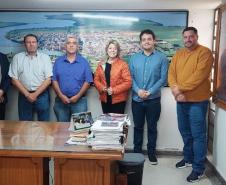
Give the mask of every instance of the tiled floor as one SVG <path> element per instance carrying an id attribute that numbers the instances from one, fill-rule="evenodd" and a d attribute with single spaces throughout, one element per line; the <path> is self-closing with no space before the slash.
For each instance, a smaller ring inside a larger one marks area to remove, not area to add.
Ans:
<path id="1" fill-rule="evenodd" d="M 192 168 L 190 167 L 182 169 L 179 169 L 175 168 L 175 164 L 180 160 L 181 160 L 182 156 L 168 156 L 161 155 L 159 156 L 158 157 L 158 165 L 151 165 L 146 155 L 145 158 L 144 168 L 143 175 L 143 181 L 142 185 L 223 185 L 211 170 L 211 168 L 207 166 L 204 178 L 203 178 L 198 182 L 194 183 L 190 183 L 186 181 L 187 176 L 190 174 Z M 51 161 L 50 164 L 50 170 L 51 174 L 50 179 L 50 185 L 54 185 L 53 178 L 53 161 Z"/>
<path id="2" fill-rule="evenodd" d="M 182 169 L 179 169 L 175 168 L 175 164 L 180 160 L 181 160 L 181 156 L 177 156 L 173 157 L 169 156 L 158 156 L 158 165 L 151 165 L 149 162 L 148 158 L 146 157 L 144 166 L 143 177 L 143 181 L 142 185 L 191 185 L 195 184 L 202 185 L 221 185 L 221 183 L 214 176 L 210 169 L 208 167 L 205 173 L 206 175 L 199 182 L 191 183 L 187 182 L 186 179 L 187 177 L 190 173 L 192 168 L 190 167 Z"/>

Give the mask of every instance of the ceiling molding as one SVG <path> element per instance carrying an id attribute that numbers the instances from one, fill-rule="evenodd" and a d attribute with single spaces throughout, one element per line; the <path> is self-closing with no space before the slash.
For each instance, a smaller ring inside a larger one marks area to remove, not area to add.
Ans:
<path id="1" fill-rule="evenodd" d="M 114 0 L 114 2 L 105 0 L 47 0 L 19 0 L 21 1 L 15 0 L 8 0 L 6 1 L 0 0 L 1 7 L 0 8 L 2 10 L 32 10 L 55 11 L 73 11 L 80 10 L 78 11 L 85 10 L 143 10 L 145 6 L 145 10 L 166 10 L 187 9 L 185 10 L 192 9 L 214 9 L 221 4 L 222 0 L 164 0 L 157 0 L 159 1 L 153 0 Z"/>

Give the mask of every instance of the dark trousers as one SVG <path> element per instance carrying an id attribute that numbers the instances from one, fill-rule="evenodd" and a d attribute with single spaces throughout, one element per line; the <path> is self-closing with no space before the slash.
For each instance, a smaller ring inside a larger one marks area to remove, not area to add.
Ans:
<path id="1" fill-rule="evenodd" d="M 133 140 L 134 146 L 134 152 L 138 153 L 142 153 L 143 137 L 145 119 L 145 117 L 147 122 L 148 136 L 148 141 L 147 146 L 148 154 L 155 154 L 157 135 L 157 123 L 159 119 L 161 110 L 160 98 L 155 98 L 157 99 L 151 99 L 140 102 L 132 101 L 132 109 L 134 125 L 134 142 Z"/>
<path id="2" fill-rule="evenodd" d="M 6 105 L 4 101 L 3 103 L 0 103 L 0 120 L 5 120 L 5 109 Z"/>
<path id="3" fill-rule="evenodd" d="M 124 114 L 124 113 L 126 102 L 122 102 L 114 104 L 107 102 L 108 103 L 101 102 L 103 113 L 115 113 Z"/>

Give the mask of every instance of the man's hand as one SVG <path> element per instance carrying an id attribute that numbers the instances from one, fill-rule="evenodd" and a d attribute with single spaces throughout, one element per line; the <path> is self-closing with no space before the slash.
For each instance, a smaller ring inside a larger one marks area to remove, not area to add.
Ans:
<path id="1" fill-rule="evenodd" d="M 145 99 L 149 98 L 147 97 L 150 96 L 150 92 L 149 91 L 145 91 L 144 95 L 144 99 Z"/>
<path id="2" fill-rule="evenodd" d="M 26 97 L 28 101 L 32 103 L 36 101 L 38 96 L 37 96 L 35 92 L 31 93 L 29 93 L 24 96 Z"/>
<path id="3" fill-rule="evenodd" d="M 4 100 L 4 95 L 3 97 L 4 92 L 1 88 L 0 90 L 0 102 L 1 104 Z"/>
<path id="4" fill-rule="evenodd" d="M 181 102 L 186 102 L 186 96 L 185 98 L 184 94 L 180 93 L 182 94 L 179 94 L 176 98 L 175 97 L 176 101 Z"/>
<path id="5" fill-rule="evenodd" d="M 138 92 L 138 96 L 143 99 L 147 99 L 148 97 L 149 95 L 150 97 L 150 92 L 143 89 L 140 89 Z"/>
<path id="6" fill-rule="evenodd" d="M 172 94 L 173 94 L 175 98 L 180 94 L 182 93 L 179 89 L 177 85 L 173 85 L 175 86 L 171 87 Z"/>
<path id="7" fill-rule="evenodd" d="M 76 103 L 79 99 L 80 98 L 76 95 L 73 96 L 68 100 L 72 103 Z"/>
<path id="8" fill-rule="evenodd" d="M 0 97 L 2 97 L 4 93 L 4 92 L 1 88 L 0 90 Z"/>
<path id="9" fill-rule="evenodd" d="M 4 101 L 4 96 L 1 96 L 0 99 L 0 103 L 3 103 Z"/>
<path id="10" fill-rule="evenodd" d="M 138 91 L 138 96 L 143 99 L 145 96 L 145 90 L 141 89 L 139 90 Z"/>
<path id="11" fill-rule="evenodd" d="M 69 104 L 70 103 L 70 99 L 66 96 L 64 95 L 63 95 L 59 96 L 59 97 L 64 104 Z"/>

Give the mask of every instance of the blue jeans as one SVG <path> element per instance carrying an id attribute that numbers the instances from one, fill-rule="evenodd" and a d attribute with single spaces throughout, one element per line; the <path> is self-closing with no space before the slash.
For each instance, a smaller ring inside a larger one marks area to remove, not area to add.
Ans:
<path id="1" fill-rule="evenodd" d="M 36 101 L 32 103 L 28 101 L 26 97 L 20 93 L 19 92 L 18 100 L 18 104 L 19 120 L 24 121 L 32 121 L 33 119 L 33 115 L 36 110 L 37 113 L 38 121 L 49 121 L 50 113 L 49 111 L 50 107 L 50 102 L 49 91 L 47 90 L 38 96 L 38 97 Z"/>
<path id="2" fill-rule="evenodd" d="M 58 121 L 61 122 L 70 122 L 71 114 L 76 113 L 82 112 L 86 112 L 87 110 L 87 99 L 86 97 L 82 97 L 75 103 L 65 104 L 61 101 L 59 97 L 56 97 L 54 107 L 54 111 Z"/>
<path id="3" fill-rule="evenodd" d="M 193 102 L 177 103 L 177 107 L 178 127 L 184 143 L 183 151 L 184 159 L 192 163 L 192 167 L 194 171 L 201 173 L 203 173 L 203 172 L 205 168 L 205 161 L 207 150 L 207 143 L 206 122 L 206 116 L 208 105 L 208 101 L 204 101 L 200 102 Z"/>
<path id="4" fill-rule="evenodd" d="M 140 102 L 132 101 L 132 109 L 134 125 L 134 142 L 133 140 L 134 146 L 134 152 L 140 153 L 142 152 L 143 138 L 143 133 L 144 129 L 145 119 L 145 117 L 147 122 L 148 136 L 148 141 L 147 146 L 148 154 L 155 154 L 157 135 L 157 123 L 159 119 L 161 110 L 160 98 L 155 98 L 157 99 L 144 100 L 146 101 Z"/>

